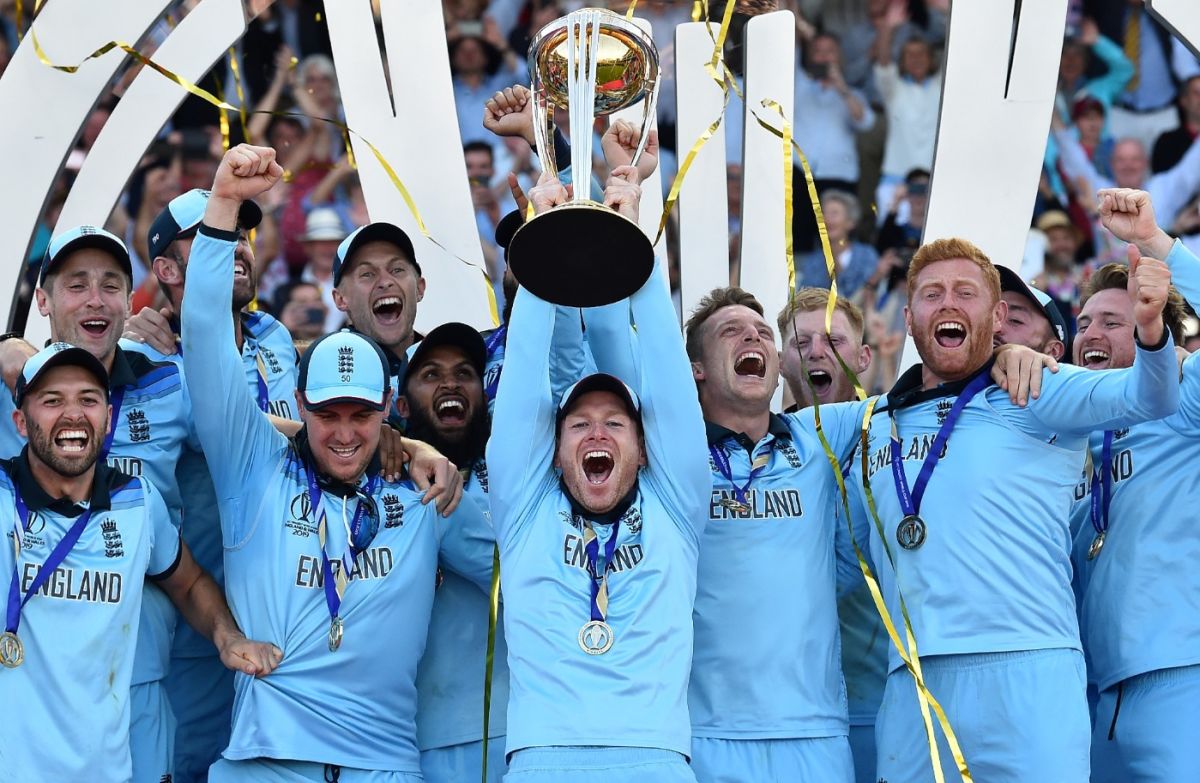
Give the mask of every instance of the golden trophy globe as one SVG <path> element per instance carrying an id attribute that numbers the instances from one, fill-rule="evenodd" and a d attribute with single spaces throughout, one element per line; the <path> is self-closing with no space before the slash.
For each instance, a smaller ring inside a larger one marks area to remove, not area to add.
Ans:
<path id="1" fill-rule="evenodd" d="M 608 10 L 584 8 L 547 24 L 533 37 L 528 54 L 536 148 L 544 170 L 556 176 L 560 172 L 554 155 L 554 108 L 568 110 L 571 151 L 570 169 L 573 192 L 571 200 L 529 220 L 514 236 L 509 247 L 509 265 L 520 284 L 546 301 L 574 307 L 597 306 L 616 302 L 636 292 L 650 276 L 655 260 L 651 241 L 636 223 L 590 198 L 594 118 L 609 115 L 643 100 L 639 142 L 632 161 L 635 166 L 644 150 L 655 112 L 659 81 L 659 60 L 650 34 L 622 16 Z"/>

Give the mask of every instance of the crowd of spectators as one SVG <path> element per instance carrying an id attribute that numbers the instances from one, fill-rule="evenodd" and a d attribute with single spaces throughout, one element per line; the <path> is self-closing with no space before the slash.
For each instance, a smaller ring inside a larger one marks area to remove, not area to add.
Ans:
<path id="1" fill-rule="evenodd" d="M 904 340 L 905 269 L 921 238 L 934 151 L 950 0 L 778 0 L 777 5 L 796 14 L 795 136 L 813 168 L 842 292 L 863 306 L 875 355 L 868 391 L 889 387 Z M 1021 275 L 1050 294 L 1072 324 L 1081 286 L 1099 265 L 1124 258 L 1123 248 L 1098 224 L 1095 189 L 1112 185 L 1150 190 L 1163 224 L 1197 250 L 1200 243 L 1200 61 L 1147 14 L 1141 0 L 1070 0 L 1053 120 Z M 331 262 L 336 243 L 369 218 L 345 137 L 336 126 L 304 117 L 343 118 L 321 0 L 279 0 L 254 18 L 237 49 L 239 84 L 227 59 L 216 65 L 201 85 L 231 101 L 239 86 L 250 114 L 245 126 L 232 117 L 231 142 L 267 143 L 278 150 L 289 181 L 271 191 L 255 241 L 257 255 L 266 262 L 258 304 L 277 313 L 294 334 L 337 327 L 341 315 L 332 302 Z M 524 138 L 492 135 L 481 123 L 484 102 L 499 89 L 528 82 L 524 51 L 541 25 L 586 3 L 575 0 L 442 0 L 453 86 L 477 226 L 493 279 L 501 279 L 503 259 L 494 242 L 496 224 L 515 205 L 507 179 L 512 171 L 526 190 L 537 178 L 538 161 Z M 189 96 L 142 160 L 108 226 L 127 241 L 135 260 L 136 309 L 160 297 L 147 266 L 145 239 L 148 223 L 174 195 L 210 183 L 224 145 L 216 109 Z M 658 114 L 664 189 L 693 141 L 675 133 L 673 28 L 692 19 L 693 0 L 640 0 L 638 14 L 651 20 L 664 74 Z M 49 201 L 30 258 L 39 258 L 71 181 L 110 111 L 138 69 L 129 65 L 90 117 L 58 188 Z M 797 168 L 795 223 L 796 263 L 799 284 L 829 285 L 815 219 Z M 740 222 L 741 104 L 733 95 L 726 121 L 729 169 L 731 275 L 736 283 Z M 196 2 L 183 0 L 139 45 L 149 52 Z M 11 0 L 1 7 L 0 69 L 16 42 Z M 742 79 L 741 22 L 736 15 L 725 56 L 737 79 Z M 607 0 L 612 9 L 624 12 L 628 0 Z M 720 0 L 708 4 L 714 20 L 723 9 Z M 668 247 L 678 281 L 676 245 Z"/>

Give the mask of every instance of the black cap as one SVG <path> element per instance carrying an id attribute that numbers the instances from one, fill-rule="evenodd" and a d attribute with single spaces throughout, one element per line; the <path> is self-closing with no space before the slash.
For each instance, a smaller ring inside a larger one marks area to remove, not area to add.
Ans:
<path id="1" fill-rule="evenodd" d="M 524 214 L 519 210 L 513 210 L 505 215 L 497 224 L 495 230 L 495 243 L 504 250 L 504 258 L 508 259 L 508 247 L 517 231 L 524 223 Z"/>
<path id="2" fill-rule="evenodd" d="M 1016 272 L 1009 268 L 1002 265 L 995 265 L 1000 275 L 1001 290 L 1020 294 L 1030 300 L 1041 314 L 1050 322 L 1053 332 L 1058 340 L 1066 344 L 1068 337 L 1068 329 L 1066 321 L 1061 311 L 1048 295 L 1026 284 Z"/>
<path id="3" fill-rule="evenodd" d="M 394 224 L 383 222 L 374 222 L 358 228 L 342 241 L 336 252 L 332 271 L 334 287 L 340 284 L 342 274 L 353 253 L 368 242 L 383 241 L 394 245 L 401 251 L 416 270 L 418 277 L 422 275 L 420 266 L 416 259 L 414 247 L 407 233 Z"/>
<path id="4" fill-rule="evenodd" d="M 401 393 L 407 385 L 408 375 L 421 365 L 430 352 L 437 347 L 446 346 L 456 348 L 462 351 L 481 379 L 483 378 L 486 362 L 486 348 L 483 338 L 477 330 L 466 324 L 458 322 L 448 322 L 437 327 L 431 331 L 411 348 L 408 357 L 406 375 L 401 384 Z"/>
<path id="5" fill-rule="evenodd" d="M 71 229 L 55 236 L 51 240 L 43 257 L 38 280 L 39 286 L 44 285 L 46 276 L 52 272 L 54 267 L 75 251 L 86 248 L 95 248 L 109 253 L 132 283 L 132 267 L 127 248 L 121 240 L 104 229 L 95 226 L 83 225 Z"/>
<path id="6" fill-rule="evenodd" d="M 51 369 L 63 366 L 80 366 L 94 375 L 107 395 L 109 386 L 109 377 L 107 371 L 97 358 L 85 349 L 62 342 L 57 342 L 50 345 L 27 360 L 16 382 L 13 397 L 16 407 L 21 407 L 27 393 L 37 385 Z"/>

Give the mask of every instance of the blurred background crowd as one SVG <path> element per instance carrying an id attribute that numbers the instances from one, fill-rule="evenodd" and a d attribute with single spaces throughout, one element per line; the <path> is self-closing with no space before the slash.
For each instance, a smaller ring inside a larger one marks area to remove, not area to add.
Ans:
<path id="1" fill-rule="evenodd" d="M 870 392 L 889 388 L 904 340 L 905 270 L 922 234 L 936 134 L 950 0 L 781 0 L 742 4 L 759 12 L 776 6 L 796 13 L 795 137 L 811 164 L 832 249 L 840 293 L 852 297 L 867 313 L 867 336 L 877 357 L 865 382 Z M 1030 232 L 1021 275 L 1048 292 L 1072 324 L 1082 283 L 1102 264 L 1125 259 L 1123 249 L 1098 225 L 1095 189 L 1112 185 L 1150 190 L 1162 225 L 1200 252 L 1200 61 L 1145 11 L 1142 0 L 1070 0 L 1052 126 L 1033 215 L 996 215 L 996 219 L 1029 221 Z M 230 117 L 230 143 L 268 144 L 278 149 L 288 182 L 270 191 L 254 244 L 261 265 L 259 305 L 277 314 L 299 340 L 315 337 L 341 325 L 332 297 L 332 261 L 338 242 L 369 218 L 347 140 L 338 127 L 309 117 L 344 119 L 321 0 L 279 0 L 255 17 L 235 52 L 236 66 L 224 58 L 200 83 L 208 90 L 251 111 L 243 128 L 237 116 Z M 542 25 L 585 4 L 625 11 L 628 0 L 442 0 L 458 118 L 479 235 L 494 280 L 500 280 L 504 255 L 495 246 L 495 226 L 515 204 L 506 178 L 511 171 L 527 189 L 539 175 L 537 157 L 522 138 L 494 136 L 481 125 L 484 104 L 498 89 L 529 82 L 524 58 L 530 39 Z M 135 312 L 161 296 L 148 269 L 146 239 L 148 224 L 176 194 L 210 184 L 225 143 L 217 109 L 189 95 L 141 161 L 107 227 L 125 239 L 135 258 Z M 657 109 L 664 191 L 694 140 L 676 137 L 673 28 L 693 19 L 693 0 L 640 0 L 637 13 L 651 21 L 665 76 Z M 39 260 L 72 181 L 109 114 L 140 68 L 129 63 L 93 111 L 46 208 L 30 258 Z M 802 173 L 797 168 L 795 218 L 797 278 L 801 285 L 828 285 L 829 279 Z M 743 107 L 734 94 L 726 120 L 731 280 L 738 278 Z M 17 44 L 13 0 L 0 1 L 0 70 Z M 138 46 L 149 55 L 196 0 L 182 0 Z M 725 58 L 738 80 L 742 78 L 741 30 L 747 17 L 738 13 L 728 39 Z M 668 230 L 668 252 L 678 281 L 678 246 Z M 711 0 L 708 14 L 718 22 L 724 3 Z M 1192 318 L 1188 348 L 1195 350 L 1197 323 Z"/>

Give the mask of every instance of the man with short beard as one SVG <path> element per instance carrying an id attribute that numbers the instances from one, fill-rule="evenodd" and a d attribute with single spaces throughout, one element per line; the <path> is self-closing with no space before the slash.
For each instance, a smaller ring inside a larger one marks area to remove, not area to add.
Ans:
<path id="1" fill-rule="evenodd" d="M 99 461 L 115 403 L 109 396 L 110 380 L 102 363 L 85 349 L 57 342 L 27 360 L 15 383 L 15 425 L 29 445 L 18 456 L 0 463 L 0 516 L 15 545 L 0 547 L 0 572 L 12 575 L 4 633 L 0 637 L 0 701 L 20 710 L 22 719 L 9 722 L 0 738 L 5 777 L 14 780 L 128 781 L 134 776 L 129 749 L 131 701 L 140 691 L 130 688 L 144 579 L 152 579 L 192 624 L 216 643 L 224 663 L 252 677 L 272 672 L 282 653 L 272 645 L 248 641 L 237 628 L 218 587 L 197 565 L 176 531 L 161 495 L 146 478 L 127 475 Z"/>
<path id="2" fill-rule="evenodd" d="M 1092 742 L 1093 780 L 1101 783 L 1200 779 L 1200 764 L 1195 753 L 1196 701 L 1200 696 L 1200 626 L 1195 599 L 1200 595 L 1200 576 L 1195 572 L 1195 511 L 1200 502 L 1200 477 L 1195 470 L 1200 450 L 1200 359 L 1193 355 L 1182 361 L 1179 412 L 1161 420 L 1093 432 L 1090 441 L 1090 460 L 1072 516 L 1076 537 L 1076 561 L 1080 584 L 1080 623 L 1089 661 L 1088 676 L 1099 692 Z M 1129 268 L 1111 264 L 1092 275 L 1083 301 L 1074 351 L 1076 364 L 1091 370 L 1128 367 L 1136 355 L 1133 328 L 1135 314 L 1126 295 Z M 1148 193 L 1132 190 L 1101 191 L 1100 220 L 1119 239 L 1136 243 L 1130 260 L 1139 255 L 1163 257 L 1191 306 L 1200 305 L 1200 260 L 1158 227 Z M 1180 338 L 1184 313 L 1182 298 L 1173 288 L 1163 314 L 1168 331 Z"/>
<path id="3" fill-rule="evenodd" d="M 130 300 L 131 264 L 123 242 L 97 227 L 81 226 L 53 237 L 43 262 L 36 297 L 40 313 L 49 317 L 52 339 L 84 348 L 101 362 L 110 378 L 114 428 L 101 453 L 109 466 L 132 475 L 146 475 L 161 493 L 176 527 L 181 529 L 184 505 L 184 487 L 198 480 L 194 475 L 205 468 L 193 460 L 197 446 L 191 422 L 191 406 L 179 367 L 137 343 L 117 343 L 126 323 Z M 176 614 L 163 592 L 153 582 L 146 583 L 132 676 L 130 739 L 134 779 L 155 780 L 175 774 L 174 755 L 175 719 L 162 681 L 167 673 Z M 14 379 L 33 348 L 27 342 L 11 337 L 0 344 L 0 362 L 6 380 Z M 12 399 L 0 394 L 0 430 L 7 430 L 9 443 L 22 441 L 4 410 Z M 212 676 L 225 677 L 213 647 L 203 640 L 212 654 Z M 220 557 L 204 557 L 207 568 L 219 569 Z M 208 553 L 201 532 L 201 553 Z"/>
<path id="4" fill-rule="evenodd" d="M 1013 344 L 1023 345 L 1057 360 L 1064 359 L 1068 337 L 1067 323 L 1061 311 L 1048 295 L 1024 282 L 1018 273 L 1004 266 L 996 266 L 1000 277 L 1001 297 L 1006 305 L 1006 313 L 993 339 L 994 345 Z"/>
<path id="5" fill-rule="evenodd" d="M 426 506 L 408 476 L 393 482 L 382 475 L 378 456 L 381 428 L 392 398 L 388 362 L 379 346 L 363 335 L 341 330 L 313 343 L 302 357 L 295 399 L 304 426 L 292 440 L 278 433 L 240 382 L 243 369 L 233 339 L 232 320 L 206 318 L 212 303 L 227 301 L 231 294 L 239 206 L 273 186 L 283 174 L 272 149 L 240 144 L 222 159 L 191 254 L 182 311 L 184 366 L 193 397 L 196 429 L 208 459 L 220 508 L 229 604 L 244 626 L 287 645 L 272 688 L 238 676 L 230 744 L 209 773 L 209 781 L 306 781 L 341 780 L 419 781 L 421 772 L 415 734 L 416 671 L 425 643 L 438 560 L 486 589 L 491 571 L 471 570 L 490 556 L 491 542 L 473 541 Z"/>
<path id="6" fill-rule="evenodd" d="M 435 593 L 426 649 L 417 672 L 418 709 L 417 736 L 423 774 L 427 783 L 453 783 L 480 780 L 483 755 L 482 713 L 489 620 L 489 599 L 475 584 L 450 571 L 443 571 Z M 482 379 L 486 357 L 485 343 L 478 332 L 466 324 L 451 322 L 435 328 L 410 350 L 407 372 L 396 407 L 407 422 L 408 435 L 427 442 L 464 469 L 466 498 L 449 521 L 494 544 L 489 509 L 489 484 L 484 452 L 490 429 Z M 496 629 L 488 738 L 488 780 L 498 782 L 505 772 L 504 743 L 508 688 L 507 647 L 504 640 L 502 611 Z M 493 567 L 491 547 L 480 551 L 486 558 L 478 567 L 488 573 Z"/>
<path id="7" fill-rule="evenodd" d="M 1071 579 L 1068 519 L 1071 494 L 1079 475 L 1079 454 L 1092 430 L 1124 427 L 1173 413 L 1179 402 L 1174 344 L 1161 319 L 1171 276 L 1164 263 L 1144 258 L 1137 264 L 1129 290 L 1138 343 L 1132 369 L 1095 374 L 1068 365 L 1043 380 L 1041 393 L 1022 408 L 987 382 L 993 335 L 1005 316 L 998 273 L 981 249 L 962 239 L 940 239 L 921 247 L 908 270 L 909 300 L 905 316 L 922 361 L 905 373 L 873 409 L 860 470 L 851 472 L 852 490 L 865 509 L 870 488 L 883 535 L 871 532 L 871 549 L 889 614 L 901 625 L 900 597 L 904 596 L 929 691 L 942 703 L 974 778 L 991 781 L 1049 780 L 1078 783 L 1088 780 L 1089 718 L 1084 694 L 1086 686 Z M 931 773 L 927 739 L 911 676 L 894 650 L 877 727 L 878 775 L 892 783 L 927 781 Z M 941 754 L 946 777 L 958 775 L 952 754 Z M 875 531 L 875 524 L 862 518 L 858 529 Z"/>
<path id="8" fill-rule="evenodd" d="M 629 300 L 640 339 L 634 353 L 645 368 L 636 392 L 613 375 L 595 374 L 583 378 L 556 401 L 549 378 L 556 307 L 521 288 L 516 297 L 488 452 L 492 511 L 501 558 L 510 676 L 507 750 L 513 779 L 573 783 L 607 777 L 627 783 L 695 781 L 685 759 L 690 752 L 687 687 L 692 645 L 691 609 L 695 592 L 701 506 L 711 484 L 703 453 L 702 418 L 691 388 L 674 310 L 660 269 Z M 636 221 L 640 190 L 633 167 L 619 167 L 608 181 L 604 202 Z M 568 200 L 564 186 L 545 174 L 529 196 L 538 213 Z"/>

